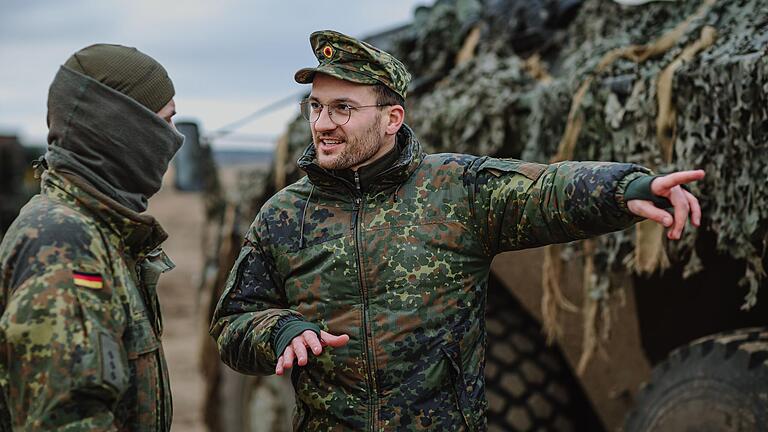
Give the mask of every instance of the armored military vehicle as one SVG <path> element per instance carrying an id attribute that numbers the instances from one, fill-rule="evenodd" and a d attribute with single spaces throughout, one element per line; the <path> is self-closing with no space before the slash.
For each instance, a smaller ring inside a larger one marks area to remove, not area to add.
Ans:
<path id="1" fill-rule="evenodd" d="M 407 121 L 430 151 L 468 153 L 549 162 L 569 159 L 634 161 L 660 173 L 684 169 L 705 168 L 708 177 L 692 186 L 705 214 L 700 229 L 689 228 L 680 242 L 667 242 L 660 228 L 644 222 L 628 230 L 587 241 L 501 255 L 494 261 L 488 294 L 486 375 L 489 430 L 624 431 L 737 430 L 762 431 L 768 429 L 768 306 L 765 277 L 768 220 L 768 4 L 759 0 L 688 0 L 657 2 L 590 0 L 443 0 L 416 10 L 411 24 L 370 37 L 369 41 L 403 59 L 414 76 L 406 107 Z M 283 430 L 290 407 L 290 384 L 273 377 L 241 377 L 210 360 L 208 421 L 215 430 Z M 278 146 L 274 169 L 252 181 L 242 205 L 229 204 L 221 217 L 223 237 L 207 290 L 213 308 L 244 231 L 268 195 L 301 176 L 294 163 L 310 139 L 308 124 L 297 118 Z M 210 341 L 205 356 L 216 358 Z"/>
<path id="2" fill-rule="evenodd" d="M 39 188 L 39 182 L 35 180 L 31 164 L 33 160 L 41 155 L 45 150 L 41 147 L 23 147 L 16 135 L 0 135 L 0 240 L 17 215 L 21 207 Z"/>

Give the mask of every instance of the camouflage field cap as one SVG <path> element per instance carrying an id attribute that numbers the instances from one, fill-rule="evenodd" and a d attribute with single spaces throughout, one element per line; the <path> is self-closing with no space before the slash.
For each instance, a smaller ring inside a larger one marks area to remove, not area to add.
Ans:
<path id="1" fill-rule="evenodd" d="M 295 77 L 296 82 L 304 84 L 311 83 L 316 73 L 323 73 L 344 80 L 368 85 L 382 84 L 394 91 L 405 99 L 411 76 L 402 63 L 391 55 L 367 43 L 331 30 L 315 31 L 310 36 L 310 44 L 320 64 L 314 68 L 303 68 L 296 72 Z"/>

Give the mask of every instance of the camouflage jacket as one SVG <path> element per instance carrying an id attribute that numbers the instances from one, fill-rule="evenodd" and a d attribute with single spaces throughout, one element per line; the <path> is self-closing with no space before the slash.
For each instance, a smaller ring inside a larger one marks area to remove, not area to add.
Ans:
<path id="1" fill-rule="evenodd" d="M 573 240 L 624 228 L 638 220 L 629 213 L 622 195 L 628 182 L 649 172 L 635 164 L 570 162 L 548 165 L 459 154 L 424 155 L 408 127 L 400 132 L 401 154 L 394 166 L 381 172 L 367 191 L 316 166 L 314 148 L 310 146 L 298 163 L 309 175 L 273 196 L 263 207 L 250 228 L 216 310 L 211 329 L 224 362 L 237 371 L 250 374 L 272 374 L 277 360 L 269 338 L 277 319 L 290 314 L 316 323 L 331 334 L 349 334 L 350 342 L 340 349 L 326 349 L 305 366 L 292 368 L 292 379 L 297 396 L 296 430 L 484 430 L 486 407 L 483 372 L 486 342 L 484 314 L 490 263 L 501 252 Z"/>
<path id="2" fill-rule="evenodd" d="M 48 170 L 43 174 L 42 191 L 23 208 L 0 245 L 0 380 L 0 429 L 91 431 L 111 430 L 130 431 L 169 431 L 172 412 L 168 375 L 160 341 L 162 327 L 159 307 L 155 289 L 160 273 L 174 266 L 158 246 L 168 236 L 152 217 L 135 213 L 104 196 L 80 179 Z"/>

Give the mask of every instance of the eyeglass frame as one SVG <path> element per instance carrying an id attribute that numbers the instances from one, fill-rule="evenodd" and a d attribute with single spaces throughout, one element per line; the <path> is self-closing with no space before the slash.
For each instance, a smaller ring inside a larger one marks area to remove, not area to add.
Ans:
<path id="1" fill-rule="evenodd" d="M 371 107 L 375 107 L 394 106 L 395 104 L 390 103 L 369 105 L 355 106 L 345 102 L 336 102 L 328 104 L 324 104 L 315 100 L 305 99 L 299 103 L 301 112 L 303 118 L 310 123 L 315 123 L 319 120 L 324 108 L 328 112 L 329 120 L 337 126 L 343 126 L 349 123 L 352 116 L 352 112 L 359 109 Z M 332 105 L 340 105 L 342 104 L 349 106 L 350 110 L 346 120 L 344 123 L 339 123 L 334 120 L 330 107 Z M 304 110 L 303 106 L 313 102 L 318 104 L 323 108 L 319 111 L 316 119 L 312 120 L 304 116 Z"/>

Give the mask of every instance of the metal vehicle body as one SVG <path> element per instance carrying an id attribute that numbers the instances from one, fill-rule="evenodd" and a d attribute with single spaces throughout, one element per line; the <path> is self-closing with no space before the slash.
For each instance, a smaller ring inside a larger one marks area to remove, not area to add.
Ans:
<path id="1" fill-rule="evenodd" d="M 34 177 L 32 166 L 32 161 L 38 157 L 44 152 L 43 148 L 22 146 L 18 138 L 14 135 L 0 135 L 0 240 L 11 223 L 16 217 L 20 209 L 26 202 L 39 188 L 39 183 Z"/>

